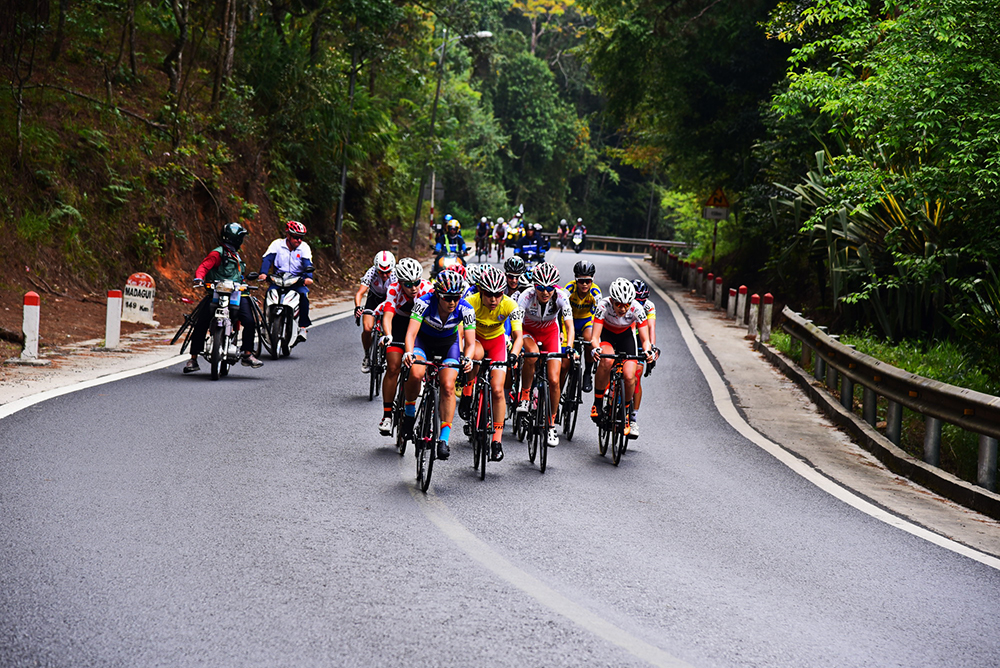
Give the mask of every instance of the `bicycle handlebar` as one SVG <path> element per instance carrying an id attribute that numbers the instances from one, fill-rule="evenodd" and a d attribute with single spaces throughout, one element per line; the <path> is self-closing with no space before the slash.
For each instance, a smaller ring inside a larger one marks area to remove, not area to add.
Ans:
<path id="1" fill-rule="evenodd" d="M 638 355 L 627 355 L 623 353 L 609 354 L 604 354 L 600 354 L 600 358 L 605 359 L 611 359 L 623 361 L 647 361 L 647 357 Z"/>

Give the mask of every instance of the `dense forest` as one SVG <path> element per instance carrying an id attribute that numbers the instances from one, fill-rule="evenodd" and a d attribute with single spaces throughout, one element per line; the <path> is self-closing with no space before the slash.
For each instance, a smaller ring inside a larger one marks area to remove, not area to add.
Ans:
<path id="1" fill-rule="evenodd" d="M 0 54 L 6 86 L 0 96 L 0 229 L 10 241 L 0 252 L 4 265 L 68 271 L 83 285 L 120 278 L 143 262 L 167 280 L 206 249 L 221 221 L 243 220 L 261 246 L 290 218 L 307 223 L 314 246 L 337 260 L 389 238 L 409 239 L 426 226 L 430 176 L 438 187 L 436 208 L 470 224 L 481 216 L 507 216 L 523 203 L 528 219 L 552 229 L 559 218 L 583 217 L 592 232 L 689 240 L 698 259 L 710 262 L 713 225 L 700 216 L 707 195 L 721 186 L 732 202 L 730 217 L 720 224 L 715 271 L 769 288 L 840 328 L 869 327 L 885 337 L 965 337 L 995 359 L 1000 351 L 997 210 L 1000 175 L 1000 43 L 992 0 L 741 0 L 671 0 L 654 4 L 635 0 L 213 0 L 12 0 L 0 8 Z"/>

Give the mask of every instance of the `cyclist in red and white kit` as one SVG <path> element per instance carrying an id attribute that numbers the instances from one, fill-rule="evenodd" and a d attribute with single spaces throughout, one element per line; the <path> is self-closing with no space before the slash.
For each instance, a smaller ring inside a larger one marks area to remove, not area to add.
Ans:
<path id="1" fill-rule="evenodd" d="M 595 376 L 594 391 L 594 404 L 591 411 L 591 418 L 596 422 L 599 418 L 600 409 L 609 380 L 613 359 L 601 358 L 601 354 L 625 353 L 629 355 L 637 355 L 640 349 L 649 362 L 653 359 L 645 309 L 636 299 L 636 287 L 626 278 L 617 278 L 610 286 L 609 295 L 598 302 L 595 309 L 591 343 L 594 349 L 593 356 L 598 365 Z M 636 361 L 628 361 L 624 363 L 625 397 L 627 415 L 631 415 L 631 404 L 636 384 Z M 626 434 L 631 436 L 636 424 L 631 422 L 626 428 Z"/>
<path id="2" fill-rule="evenodd" d="M 418 298 L 433 291 L 433 284 L 423 278 L 423 268 L 418 260 L 411 258 L 403 258 L 396 265 L 394 271 L 397 281 L 389 285 L 386 298 L 375 310 L 375 317 L 381 319 L 384 334 L 380 343 L 386 347 L 386 372 L 382 382 L 383 404 L 383 416 L 378 428 L 381 434 L 387 436 L 391 434 L 392 424 L 391 414 L 401 367 L 406 335 L 414 302 Z"/>
<path id="3" fill-rule="evenodd" d="M 524 351 L 534 353 L 540 352 L 557 353 L 561 351 L 559 321 L 561 317 L 570 342 L 575 338 L 574 324 L 568 291 L 558 286 L 559 278 L 558 268 L 544 261 L 532 270 L 532 284 L 519 295 L 518 304 L 524 313 L 523 327 L 524 339 Z M 517 412 L 522 413 L 529 411 L 530 388 L 537 358 L 527 358 L 522 365 L 522 385 Z M 551 408 L 559 406 L 561 359 L 548 359 L 547 370 Z M 547 444 L 554 447 L 559 444 L 558 430 L 554 423 L 555 413 L 551 412 L 549 418 Z"/>
<path id="4" fill-rule="evenodd" d="M 362 373 L 369 373 L 370 365 L 368 354 L 370 347 L 375 318 L 373 314 L 376 307 L 386 299 L 388 288 L 396 279 L 393 271 L 396 263 L 395 258 L 390 251 L 380 251 L 374 258 L 373 264 L 361 279 L 361 283 L 355 297 L 355 318 L 360 320 L 363 326 L 362 335 L 362 341 L 364 353 L 362 364 Z"/>

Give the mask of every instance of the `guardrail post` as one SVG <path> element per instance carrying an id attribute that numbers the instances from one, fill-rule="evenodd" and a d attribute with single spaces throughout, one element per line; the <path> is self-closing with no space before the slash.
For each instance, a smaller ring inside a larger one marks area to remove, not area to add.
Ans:
<path id="1" fill-rule="evenodd" d="M 747 322 L 747 334 L 746 338 L 752 340 L 756 339 L 758 332 L 758 325 L 760 305 L 760 296 L 757 294 L 753 294 L 750 299 L 750 303 L 749 316 Z"/>
<path id="2" fill-rule="evenodd" d="M 990 491 L 996 491 L 996 481 L 998 454 L 998 439 L 983 435 L 979 435 L 979 451 L 977 471 L 977 484 Z"/>
<path id="3" fill-rule="evenodd" d="M 717 309 L 721 309 L 721 305 L 723 285 L 723 280 L 721 276 L 717 276 L 715 280 L 714 299 L 714 307 Z"/>
<path id="4" fill-rule="evenodd" d="M 769 342 L 771 334 L 771 329 L 773 313 L 773 295 L 770 293 L 766 293 L 763 298 L 761 332 L 760 340 L 765 343 Z"/>
<path id="5" fill-rule="evenodd" d="M 38 359 L 40 320 L 40 298 L 37 293 L 30 291 L 23 296 L 23 320 L 22 331 L 24 335 L 24 347 L 19 359 L 31 361 Z"/>
<path id="6" fill-rule="evenodd" d="M 854 381 L 845 374 L 841 373 L 840 376 L 841 400 L 841 405 L 848 410 L 853 412 Z M 856 347 L 849 344 L 848 348 L 854 349 Z"/>
<path id="7" fill-rule="evenodd" d="M 889 399 L 887 413 L 886 436 L 893 444 L 899 446 L 901 439 L 901 432 L 903 408 L 902 405 Z"/>
<path id="8" fill-rule="evenodd" d="M 877 421 L 877 395 L 873 389 L 866 386 L 863 389 L 863 419 L 873 427 L 876 427 Z"/>
<path id="9" fill-rule="evenodd" d="M 109 349 L 117 349 L 120 345 L 121 319 L 122 311 L 122 291 L 118 290 L 109 290 L 107 294 L 107 303 L 106 326 L 105 347 Z"/>
<path id="10" fill-rule="evenodd" d="M 830 364 L 826 362 L 825 367 L 826 367 L 825 380 L 828 389 L 836 389 L 838 385 L 838 371 Z"/>
<path id="11" fill-rule="evenodd" d="M 735 316 L 737 325 L 742 327 L 746 327 L 746 312 L 747 290 L 747 286 L 741 285 L 738 291 Z"/>
<path id="12" fill-rule="evenodd" d="M 706 283 L 704 289 L 704 294 L 706 301 L 714 301 L 714 296 L 715 278 L 714 273 L 709 272 L 707 276 Z"/>
<path id="13" fill-rule="evenodd" d="M 804 370 L 808 367 L 812 361 L 812 351 L 810 347 L 806 345 L 805 341 L 802 341 L 801 346 L 801 358 L 800 365 Z"/>
<path id="14" fill-rule="evenodd" d="M 924 458 L 925 462 L 933 466 L 940 466 L 940 450 L 942 425 L 941 420 L 930 416 L 925 416 Z"/>

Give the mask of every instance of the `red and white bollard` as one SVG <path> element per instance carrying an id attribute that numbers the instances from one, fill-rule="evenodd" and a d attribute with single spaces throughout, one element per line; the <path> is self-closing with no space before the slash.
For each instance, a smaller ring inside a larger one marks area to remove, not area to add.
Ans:
<path id="1" fill-rule="evenodd" d="M 761 330 L 761 341 L 765 343 L 769 342 L 771 331 L 771 325 L 773 310 L 773 297 L 771 293 L 766 293 L 763 298 Z"/>
<path id="2" fill-rule="evenodd" d="M 746 313 L 747 291 L 747 286 L 741 285 L 738 291 L 738 295 L 736 305 L 736 310 L 735 317 L 737 325 L 741 327 L 746 326 Z"/>
<path id="3" fill-rule="evenodd" d="M 730 319 L 734 319 L 735 317 L 737 297 L 737 290 L 734 288 L 730 288 L 729 293 L 729 297 L 727 303 L 727 317 Z"/>
<path id="4" fill-rule="evenodd" d="M 118 290 L 109 290 L 107 294 L 107 306 L 106 325 L 105 348 L 110 349 L 119 349 L 120 343 L 122 305 L 122 291 Z"/>
<path id="5" fill-rule="evenodd" d="M 750 340 L 756 340 L 758 333 L 758 324 L 760 312 L 760 296 L 757 294 L 753 294 L 750 299 L 749 317 L 747 323 L 747 334 L 746 338 Z"/>
<path id="6" fill-rule="evenodd" d="M 714 307 L 717 309 L 721 309 L 721 305 L 723 285 L 723 278 L 719 276 L 715 278 L 714 299 Z"/>
<path id="7" fill-rule="evenodd" d="M 705 287 L 704 294 L 706 301 L 713 301 L 714 297 L 713 293 L 715 285 L 715 278 L 714 273 L 709 272 L 707 275 Z"/>
<path id="8" fill-rule="evenodd" d="M 40 298 L 37 293 L 30 291 L 23 296 L 23 324 L 22 329 L 24 336 L 24 348 L 19 359 L 26 361 L 34 361 L 38 359 L 40 316 Z"/>

